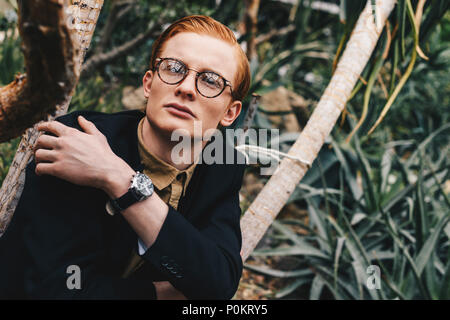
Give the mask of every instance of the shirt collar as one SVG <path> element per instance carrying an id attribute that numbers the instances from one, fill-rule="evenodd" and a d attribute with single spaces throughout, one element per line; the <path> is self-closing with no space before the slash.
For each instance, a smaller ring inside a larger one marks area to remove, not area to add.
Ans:
<path id="1" fill-rule="evenodd" d="M 197 161 L 184 170 L 180 170 L 174 167 L 168 163 L 164 161 L 151 152 L 144 143 L 142 133 L 143 122 L 146 118 L 144 116 L 139 123 L 138 128 L 138 148 L 142 163 L 149 172 L 149 175 L 153 183 L 157 189 L 161 190 L 172 184 L 179 174 L 184 174 L 186 177 L 184 181 L 184 185 L 187 186 L 189 182 L 192 177 L 194 171 L 199 157 L 197 157 Z"/>

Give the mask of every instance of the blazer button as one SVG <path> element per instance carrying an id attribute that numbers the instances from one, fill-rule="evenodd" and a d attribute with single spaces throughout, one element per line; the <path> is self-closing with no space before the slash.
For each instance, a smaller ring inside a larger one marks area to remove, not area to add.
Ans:
<path id="1" fill-rule="evenodd" d="M 167 263 L 166 268 L 170 270 L 172 269 L 174 264 L 175 264 L 175 261 L 173 259 L 169 259 Z"/>
<path id="2" fill-rule="evenodd" d="M 161 259 L 161 265 L 167 268 L 167 265 L 168 267 L 170 263 L 169 261 L 169 257 L 167 256 L 162 256 Z"/>
<path id="3" fill-rule="evenodd" d="M 178 274 L 178 273 L 180 269 L 179 267 L 176 263 L 170 266 L 172 267 L 169 270 L 171 273 L 175 275 Z"/>
<path id="4" fill-rule="evenodd" d="M 176 268 L 172 274 L 178 279 L 179 279 L 183 278 L 184 274 L 183 276 L 183 269 L 177 265 L 176 264 Z"/>

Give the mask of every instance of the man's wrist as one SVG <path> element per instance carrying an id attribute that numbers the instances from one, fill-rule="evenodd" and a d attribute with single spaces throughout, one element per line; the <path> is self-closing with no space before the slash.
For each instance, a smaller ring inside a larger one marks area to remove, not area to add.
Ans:
<path id="1" fill-rule="evenodd" d="M 125 163 L 119 168 L 113 169 L 110 173 L 106 175 L 104 181 L 102 189 L 111 199 L 115 199 L 120 197 L 126 193 L 130 187 L 132 178 L 135 173 L 135 171 Z"/>

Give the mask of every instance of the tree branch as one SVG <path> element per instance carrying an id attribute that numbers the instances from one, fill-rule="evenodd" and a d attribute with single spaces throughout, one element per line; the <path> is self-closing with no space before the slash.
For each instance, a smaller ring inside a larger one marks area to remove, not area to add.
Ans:
<path id="1" fill-rule="evenodd" d="M 103 27 L 99 42 L 95 48 L 94 53 L 95 54 L 103 53 L 110 40 L 114 29 L 117 23 L 127 12 L 131 10 L 136 3 L 136 0 L 127 1 L 123 1 L 113 0 L 111 7 L 110 12 L 108 16 L 104 27 Z"/>
<path id="2" fill-rule="evenodd" d="M 0 89 L 0 143 L 21 135 L 29 127 L 55 111 L 58 104 L 62 103 L 74 88 L 79 75 L 76 60 L 79 50 L 74 31 L 66 22 L 68 18 L 66 11 L 68 2 L 22 0 L 18 2 L 19 10 L 19 31 L 23 41 L 23 47 L 26 69 L 26 75 L 18 75 L 13 82 Z"/>
<path id="3" fill-rule="evenodd" d="M 66 50 L 68 45 L 76 54 L 72 60 L 66 61 L 66 73 L 74 73 L 74 78 L 70 81 L 74 87 L 65 87 L 68 93 L 60 104 L 45 106 L 49 108 L 57 109 L 53 115 L 44 114 L 43 117 L 49 120 L 66 113 L 78 78 L 83 60 L 92 38 L 100 11 L 103 5 L 103 0 L 84 0 L 78 1 L 72 0 L 71 3 L 76 3 L 69 7 L 71 16 L 70 21 L 66 17 L 59 20 L 78 40 L 71 44 L 63 43 Z M 41 133 L 31 126 L 24 134 L 18 148 L 7 175 L 3 181 L 0 191 L 0 238 L 6 229 L 13 215 L 23 189 L 25 178 L 25 169 L 33 154 L 33 146 Z M 55 42 L 55 37 L 47 39 L 46 45 L 53 45 L 53 50 L 45 51 L 42 42 L 36 40 L 28 43 L 26 37 L 37 36 L 29 32 L 23 39 L 24 43 L 25 57 L 29 55 L 34 59 L 41 57 L 40 63 L 29 68 L 27 63 L 27 79 L 23 76 L 16 78 L 15 82 L 0 90 L 0 104 L 18 101 L 22 103 L 27 101 L 21 101 L 21 96 L 13 96 L 21 92 L 17 86 L 21 84 L 26 88 L 25 79 L 32 83 L 42 78 L 46 79 L 50 75 L 54 76 L 55 68 L 54 63 L 59 63 L 62 58 L 55 55 L 62 53 L 58 50 L 61 40 Z M 38 24 L 37 21 L 46 22 L 38 19 L 47 19 L 56 20 L 57 13 L 51 14 L 47 11 L 43 10 L 45 5 L 56 4 L 54 0 L 41 1 L 29 0 L 24 0 L 20 2 L 24 7 L 24 12 L 19 11 L 20 23 L 27 22 L 24 18 L 30 15 L 30 8 L 37 9 L 32 16 L 36 26 L 41 26 L 40 31 L 45 34 L 47 30 L 51 35 L 51 30 L 47 29 L 48 24 Z M 48 86 L 34 87 L 31 92 L 32 96 L 30 107 L 33 115 L 42 113 L 42 108 L 45 104 L 46 100 L 39 100 L 51 95 L 53 86 L 61 86 L 59 78 L 53 78 L 54 83 Z M 29 126 L 36 122 L 28 113 L 20 113 L 21 109 L 12 111 L 19 115 L 17 123 L 11 122 L 10 117 L 6 122 L 9 127 L 30 122 Z M 3 133 L 4 128 L 0 114 L 0 137 Z M 37 67 L 45 61 L 43 70 Z M 65 41 L 70 41 L 66 35 Z M 64 9 L 58 13 L 65 13 Z M 72 26 L 66 25 L 70 22 Z"/>
<path id="4" fill-rule="evenodd" d="M 133 50 L 150 38 L 155 37 L 159 34 L 160 30 L 161 23 L 161 19 L 156 22 L 151 24 L 147 31 L 141 33 L 135 37 L 131 40 L 117 47 L 106 53 L 99 53 L 92 56 L 88 59 L 84 65 L 81 73 L 81 77 L 87 77 L 91 75 L 95 70 L 121 57 L 126 55 Z"/>
<path id="5" fill-rule="evenodd" d="M 295 25 L 289 25 L 280 29 L 275 29 L 271 31 L 268 33 L 261 35 L 255 38 L 255 46 L 256 46 L 275 37 L 284 35 L 295 30 Z"/>

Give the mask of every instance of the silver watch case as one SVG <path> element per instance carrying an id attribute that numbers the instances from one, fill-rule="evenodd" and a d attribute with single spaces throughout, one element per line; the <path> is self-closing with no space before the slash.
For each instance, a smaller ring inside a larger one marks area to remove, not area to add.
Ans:
<path id="1" fill-rule="evenodd" d="M 135 175 L 133 177 L 132 182 L 130 188 L 134 193 L 139 202 L 149 197 L 153 194 L 154 190 L 154 186 L 151 179 L 146 175 L 145 174 L 138 171 L 137 171 Z"/>

